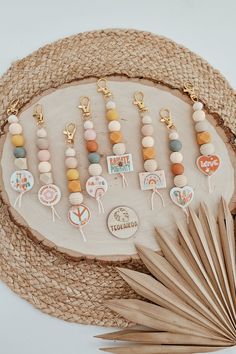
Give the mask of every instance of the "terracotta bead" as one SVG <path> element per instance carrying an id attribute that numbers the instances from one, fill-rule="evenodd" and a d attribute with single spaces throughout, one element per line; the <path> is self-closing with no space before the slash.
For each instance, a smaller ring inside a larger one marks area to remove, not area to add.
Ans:
<path id="1" fill-rule="evenodd" d="M 118 113 L 116 109 L 111 109 L 106 112 L 106 117 L 108 121 L 117 120 L 119 119 L 119 117 Z"/>
<path id="2" fill-rule="evenodd" d="M 198 133 L 197 136 L 197 141 L 199 145 L 200 145 L 211 142 L 211 136 L 209 132 L 205 131 Z"/>
<path id="3" fill-rule="evenodd" d="M 111 132 L 109 135 L 111 143 L 114 144 L 122 142 L 122 133 L 119 131 L 115 131 L 117 132 Z"/>
<path id="4" fill-rule="evenodd" d="M 74 180 L 78 180 L 79 178 L 79 173 L 77 169 L 73 168 L 69 169 L 68 169 L 66 174 L 67 178 L 69 181 Z"/>
<path id="5" fill-rule="evenodd" d="M 154 159 L 156 155 L 155 149 L 153 147 L 149 147 L 147 148 L 143 148 L 143 159 L 146 160 L 150 159 Z"/>
<path id="6" fill-rule="evenodd" d="M 75 180 L 71 181 L 68 181 L 68 190 L 71 192 L 80 192 L 81 190 L 81 185 L 79 180 Z"/>
<path id="7" fill-rule="evenodd" d="M 89 152 L 96 152 L 98 149 L 98 145 L 96 141 L 92 140 L 91 141 L 87 141 L 86 143 L 86 147 Z"/>
<path id="8" fill-rule="evenodd" d="M 24 145 L 24 137 L 21 135 L 13 135 L 11 140 L 13 145 L 17 147 L 20 147 Z"/>
<path id="9" fill-rule="evenodd" d="M 171 168 L 173 174 L 176 175 L 182 175 L 184 172 L 184 166 L 180 163 L 176 163 L 172 165 Z"/>

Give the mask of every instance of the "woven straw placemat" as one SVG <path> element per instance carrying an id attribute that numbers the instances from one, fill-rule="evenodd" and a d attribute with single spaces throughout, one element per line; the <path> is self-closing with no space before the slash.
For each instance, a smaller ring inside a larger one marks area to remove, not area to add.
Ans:
<path id="1" fill-rule="evenodd" d="M 205 61 L 185 48 L 165 38 L 144 32 L 129 30 L 104 30 L 85 33 L 63 39 L 40 49 L 31 55 L 13 64 L 0 80 L 0 118 L 4 121 L 7 106 L 12 99 L 19 98 L 22 108 L 35 97 L 50 89 L 56 89 L 62 85 L 86 78 L 114 75 L 122 75 L 128 78 L 144 78 L 181 91 L 185 82 L 190 80 L 199 90 L 199 97 L 207 109 L 224 129 L 228 138 L 228 143 L 234 147 L 236 128 L 235 114 L 236 110 L 236 100 L 235 93 L 221 74 L 215 70 Z M 68 321 L 109 326 L 128 326 L 127 321 L 114 314 L 103 305 L 104 300 L 116 297 L 136 297 L 132 290 L 127 286 L 114 269 L 119 263 L 108 264 L 93 260 L 74 260 L 44 246 L 40 243 L 30 239 L 25 228 L 16 224 L 9 213 L 8 207 L 1 198 L 0 233 L 0 277 L 12 290 L 44 312 Z M 142 266 L 140 260 L 126 260 L 126 266 L 141 270 Z"/>

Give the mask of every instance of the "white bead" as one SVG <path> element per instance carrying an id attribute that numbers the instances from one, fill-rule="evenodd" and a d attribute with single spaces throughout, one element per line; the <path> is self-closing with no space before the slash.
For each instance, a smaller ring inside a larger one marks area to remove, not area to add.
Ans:
<path id="1" fill-rule="evenodd" d="M 45 173 L 40 173 L 39 179 L 41 183 L 45 185 L 52 184 L 53 182 L 53 177 L 51 172 L 47 172 Z"/>
<path id="2" fill-rule="evenodd" d="M 114 144 L 112 150 L 113 148 L 113 153 L 116 155 L 121 155 L 125 154 L 126 150 L 126 147 L 124 143 L 116 143 L 118 144 Z"/>
<path id="3" fill-rule="evenodd" d="M 156 160 L 152 159 L 148 160 L 147 159 L 144 163 L 144 167 L 145 171 L 149 172 L 153 172 L 157 170 L 158 165 Z"/>
<path id="4" fill-rule="evenodd" d="M 185 175 L 176 175 L 174 178 L 174 182 L 175 186 L 181 188 L 187 185 L 187 179 Z"/>
<path id="5" fill-rule="evenodd" d="M 108 125 L 108 130 L 111 132 L 116 131 L 120 131 L 121 127 L 121 125 L 119 121 L 113 120 L 115 121 L 110 121 Z"/>
<path id="6" fill-rule="evenodd" d="M 142 141 L 142 146 L 145 147 L 150 147 L 154 146 L 154 141 L 153 137 L 149 136 L 147 136 L 143 138 Z"/>
<path id="7" fill-rule="evenodd" d="M 215 150 L 215 148 L 213 144 L 211 143 L 207 143 L 200 146 L 200 153 L 203 155 L 210 155 L 214 154 Z"/>
<path id="8" fill-rule="evenodd" d="M 205 112 L 202 110 L 197 110 L 199 111 L 195 111 L 193 114 L 193 116 L 192 116 L 194 121 L 197 122 L 205 120 Z"/>
<path id="9" fill-rule="evenodd" d="M 76 152 L 74 148 L 70 147 L 68 147 L 65 152 L 65 156 L 68 157 L 74 157 L 76 154 Z"/>
<path id="10" fill-rule="evenodd" d="M 98 176 L 102 174 L 102 166 L 99 164 L 97 163 L 93 163 L 95 164 L 90 164 L 88 170 L 88 171 L 91 176 Z"/>
<path id="11" fill-rule="evenodd" d="M 145 115 L 144 117 L 143 115 L 142 122 L 144 124 L 151 124 L 152 123 L 152 119 L 149 115 Z"/>
<path id="12" fill-rule="evenodd" d="M 18 123 L 11 123 L 9 127 L 9 130 L 10 134 L 14 135 L 19 134 L 21 134 L 23 129 L 22 130 L 22 126 Z"/>
<path id="13" fill-rule="evenodd" d="M 193 110 L 195 111 L 202 110 L 203 106 L 204 105 L 200 102 L 195 102 L 193 105 Z"/>
<path id="14" fill-rule="evenodd" d="M 19 120 L 16 115 L 13 115 L 13 114 L 8 117 L 8 122 L 9 124 L 13 123 L 17 123 Z"/>
<path id="15" fill-rule="evenodd" d="M 169 139 L 171 140 L 175 140 L 179 139 L 179 134 L 176 132 L 171 132 L 169 135 Z"/>
<path id="16" fill-rule="evenodd" d="M 37 133 L 37 137 L 42 138 L 43 138 L 47 137 L 47 133 L 45 129 L 44 128 L 40 128 L 38 129 L 36 135 Z"/>
<path id="17" fill-rule="evenodd" d="M 201 121 L 203 122 L 199 122 L 195 124 L 195 129 L 197 133 L 203 132 L 207 131 L 208 127 L 208 124 L 206 120 Z"/>
<path id="18" fill-rule="evenodd" d="M 172 152 L 170 155 L 170 159 L 172 163 L 181 163 L 183 160 L 183 155 L 179 152 Z"/>
<path id="19" fill-rule="evenodd" d="M 38 169 L 40 173 L 46 173 L 51 171 L 51 164 L 49 162 L 45 161 L 41 162 L 38 164 Z"/>
<path id="20" fill-rule="evenodd" d="M 83 203 L 83 194 L 79 192 L 72 192 L 74 193 L 70 193 L 69 197 L 69 201 L 71 205 L 78 205 Z"/>
<path id="21" fill-rule="evenodd" d="M 110 100 L 110 102 L 109 100 L 106 104 L 106 109 L 108 110 L 117 108 L 116 107 L 116 106 L 115 102 Z"/>
<path id="22" fill-rule="evenodd" d="M 14 161 L 14 163 L 17 168 L 18 169 L 22 170 L 26 170 L 27 168 L 27 159 L 25 158 L 16 158 Z"/>
<path id="23" fill-rule="evenodd" d="M 86 120 L 84 123 L 84 129 L 87 129 L 85 130 L 89 129 L 93 129 L 93 122 L 90 120 Z"/>

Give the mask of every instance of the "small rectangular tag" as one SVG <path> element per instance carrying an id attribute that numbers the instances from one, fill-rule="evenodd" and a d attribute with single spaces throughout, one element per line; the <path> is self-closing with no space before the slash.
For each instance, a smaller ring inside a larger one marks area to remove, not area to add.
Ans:
<path id="1" fill-rule="evenodd" d="M 149 172 L 143 172 L 139 173 L 140 186 L 142 190 L 149 190 L 166 188 L 166 183 L 165 174 L 164 170 L 157 170 L 159 171 Z"/>
<path id="2" fill-rule="evenodd" d="M 133 171 L 133 165 L 132 158 L 132 154 L 123 154 L 125 155 L 121 155 L 107 156 L 107 160 L 108 172 L 110 174 L 127 173 Z"/>

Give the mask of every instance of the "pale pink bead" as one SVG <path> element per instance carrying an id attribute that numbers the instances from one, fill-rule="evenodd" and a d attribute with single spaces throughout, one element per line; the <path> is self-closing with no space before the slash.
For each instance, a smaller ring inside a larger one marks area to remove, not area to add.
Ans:
<path id="1" fill-rule="evenodd" d="M 38 151 L 38 157 L 39 161 L 49 161 L 50 159 L 50 152 L 47 150 L 42 150 Z"/>
<path id="2" fill-rule="evenodd" d="M 152 136 L 154 131 L 153 126 L 148 124 L 147 125 L 143 125 L 143 127 L 141 129 L 142 134 L 145 136 Z"/>
<path id="3" fill-rule="evenodd" d="M 66 167 L 70 169 L 72 168 L 76 168 L 78 164 L 78 162 L 76 158 L 74 157 L 68 157 L 67 159 L 66 157 L 65 163 Z"/>
<path id="4" fill-rule="evenodd" d="M 96 138 L 96 134 L 95 130 L 91 129 L 87 129 L 84 133 L 84 136 L 85 140 L 89 141 L 90 140 L 95 140 Z"/>

